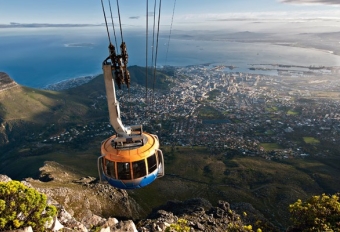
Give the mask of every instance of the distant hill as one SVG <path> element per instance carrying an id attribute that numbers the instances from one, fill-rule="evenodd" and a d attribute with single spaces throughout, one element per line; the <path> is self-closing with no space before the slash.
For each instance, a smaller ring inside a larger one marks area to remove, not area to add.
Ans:
<path id="1" fill-rule="evenodd" d="M 155 77 L 154 76 L 154 71 L 151 67 L 148 70 L 148 87 L 152 88 L 154 83 L 155 88 L 158 89 L 169 90 L 172 85 L 171 78 L 167 75 L 161 70 L 157 69 Z M 146 82 L 145 77 L 146 79 L 146 71 L 145 67 L 133 66 L 128 67 L 131 77 L 131 84 L 136 83 L 140 85 L 145 86 Z"/>
<path id="2" fill-rule="evenodd" d="M 91 101 L 86 98 L 79 97 L 76 93 L 72 95 L 64 92 L 60 92 L 36 89 L 23 86 L 16 84 L 6 73 L 0 73 L 0 146 L 11 141 L 17 141 L 24 137 L 25 134 L 34 131 L 39 130 L 39 127 L 49 124 L 59 123 L 58 124 L 75 123 L 92 118 L 97 112 L 91 109 Z"/>
<path id="3" fill-rule="evenodd" d="M 2 121 L 22 120 L 39 124 L 44 124 L 48 122 L 66 122 L 70 121 L 69 116 L 75 114 L 73 115 L 85 116 L 88 110 L 87 101 L 84 99 L 77 98 L 60 92 L 41 90 L 18 85 L 17 87 L 5 90 L 0 93 L 0 117 Z"/>
<path id="4" fill-rule="evenodd" d="M 103 77 L 102 74 L 93 79 L 87 83 L 64 91 L 56 91 L 36 89 L 19 85 L 5 73 L 0 72 L 0 146 L 9 142 L 17 139 L 17 137 L 22 138 L 22 133 L 28 133 L 34 131 L 39 131 L 38 127 L 50 124 L 64 124 L 69 123 L 78 124 L 76 123 L 86 122 L 100 118 L 108 117 L 106 105 L 106 101 L 102 101 L 102 107 L 93 107 L 93 104 L 98 103 L 98 96 L 106 96 Z M 139 84 L 145 87 L 145 68 L 134 66 L 129 67 L 131 78 L 131 85 Z M 156 71 L 155 86 L 156 89 L 169 89 L 172 84 L 170 77 L 160 71 Z M 149 88 L 152 88 L 154 76 L 153 70 L 149 69 L 148 74 Z"/>
<path id="5" fill-rule="evenodd" d="M 105 95 L 105 89 L 103 77 L 103 74 L 100 74 L 89 82 L 71 89 L 65 90 L 68 94 L 80 96 L 90 96 Z M 169 75 L 169 71 L 156 70 L 156 74 L 154 79 L 154 73 L 153 69 L 149 68 L 148 71 L 148 88 L 152 89 L 154 84 L 155 89 L 165 90 L 169 90 L 173 84 Z M 128 69 L 130 73 L 131 79 L 131 87 L 137 84 L 144 87 L 146 83 L 146 71 L 145 67 L 135 66 L 129 66 Z M 126 87 L 122 87 L 123 89 Z"/>

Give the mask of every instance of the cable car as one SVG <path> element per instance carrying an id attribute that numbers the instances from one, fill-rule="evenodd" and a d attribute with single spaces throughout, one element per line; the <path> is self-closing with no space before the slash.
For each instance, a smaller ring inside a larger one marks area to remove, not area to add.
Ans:
<path id="1" fill-rule="evenodd" d="M 102 142 L 101 149 L 101 155 L 98 159 L 98 170 L 100 178 L 103 176 L 108 182 L 111 185 L 117 188 L 124 189 L 134 189 L 143 187 L 151 183 L 156 179 L 164 176 L 164 160 L 162 151 L 159 148 L 159 140 L 157 136 L 149 133 L 143 132 L 142 125 L 137 125 L 126 127 L 123 125 L 120 117 L 120 112 L 119 103 L 116 98 L 115 89 L 115 80 L 113 77 L 112 71 L 116 67 L 106 60 L 117 60 L 114 58 L 109 56 L 103 63 L 104 78 L 109 112 L 110 118 L 110 122 L 117 134 L 110 137 Z"/>
<path id="2" fill-rule="evenodd" d="M 123 189 L 132 189 L 144 187 L 152 182 L 157 178 L 164 176 L 164 163 L 162 151 L 158 149 L 159 145 L 158 136 L 146 133 L 142 133 L 143 138 L 142 145 L 132 149 L 130 148 L 119 148 L 114 146 L 116 136 L 113 136 L 103 142 L 101 147 L 101 151 L 104 156 L 101 162 L 103 175 L 110 185 Z"/>
<path id="3" fill-rule="evenodd" d="M 119 9 L 119 5 L 117 0 L 118 15 L 122 42 L 120 46 L 120 54 L 116 54 L 116 48 L 111 42 L 109 30 L 104 7 L 103 0 L 101 1 L 109 42 L 109 55 L 104 61 L 102 65 L 103 69 L 105 86 L 110 120 L 110 123 L 115 130 L 116 134 L 103 141 L 101 147 L 101 155 L 97 161 L 99 177 L 101 182 L 102 177 L 107 180 L 109 184 L 117 188 L 124 189 L 134 189 L 143 187 L 151 183 L 156 179 L 164 176 L 164 160 L 162 151 L 159 148 L 160 144 L 157 136 L 149 133 L 143 132 L 142 125 L 124 126 L 120 116 L 120 107 L 116 97 L 115 84 L 120 88 L 125 84 L 129 89 L 130 83 L 130 75 L 127 68 L 128 56 L 126 46 L 123 37 Z M 117 43 L 112 14 L 110 0 L 109 2 L 112 24 L 115 36 L 116 46 L 118 46 Z"/>

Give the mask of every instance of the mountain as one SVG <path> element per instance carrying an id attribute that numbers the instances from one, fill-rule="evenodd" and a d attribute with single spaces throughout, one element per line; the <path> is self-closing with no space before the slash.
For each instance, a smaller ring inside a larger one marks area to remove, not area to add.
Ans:
<path id="1" fill-rule="evenodd" d="M 106 97 L 103 76 L 99 75 L 86 84 L 62 91 L 55 91 L 36 89 L 19 85 L 9 77 L 6 73 L 0 72 L 0 146 L 7 144 L 11 141 L 16 141 L 21 138 L 29 132 L 32 133 L 37 132 L 42 129 L 40 127 L 53 124 L 64 125 L 70 123 L 74 124 L 81 123 L 108 117 L 106 101 L 100 101 L 102 107 L 93 107 L 93 104 L 98 104 L 98 97 Z M 130 72 L 132 85 L 139 84 L 145 86 L 146 69 L 136 66 L 130 66 Z M 172 83 L 170 77 L 160 71 L 156 71 L 156 83 L 155 88 L 168 89 Z M 152 88 L 152 82 L 154 77 L 153 70 L 149 69 L 148 75 L 150 83 L 148 88 Z"/>
<path id="2" fill-rule="evenodd" d="M 255 218 L 259 218 L 263 221 L 256 226 L 267 226 L 264 228 L 275 232 L 275 228 L 256 210 L 249 204 L 237 207 L 239 212 L 232 210 L 229 203 L 224 201 L 219 201 L 217 206 L 214 207 L 210 202 L 205 199 L 201 198 L 190 199 L 185 201 L 169 201 L 165 204 L 153 209 L 153 211 L 145 218 L 141 217 L 142 209 L 129 195 L 127 191 L 114 188 L 105 183 L 98 183 L 97 179 L 89 176 L 83 177 L 67 166 L 61 165 L 55 162 L 47 162 L 40 169 L 40 175 L 39 179 L 27 178 L 22 183 L 39 191 L 47 195 L 49 203 L 57 207 L 58 211 L 58 216 L 54 220 L 61 223 L 54 223 L 54 229 L 57 225 L 73 231 L 138 231 L 165 231 L 169 227 L 184 227 L 188 225 L 196 231 L 228 231 L 232 228 L 243 228 L 245 225 L 243 221 L 254 224 Z M 12 179 L 0 174 L 0 181 L 7 182 Z M 241 213 L 244 209 L 247 209 L 248 217 Z"/>
<path id="3" fill-rule="evenodd" d="M 4 91 L 4 90 L 12 88 L 18 86 L 18 84 L 13 80 L 5 73 L 4 72 L 0 72 L 0 91 Z"/>
<path id="4" fill-rule="evenodd" d="M 79 97 L 75 94 L 73 95 L 63 92 L 50 91 L 37 89 L 19 85 L 12 80 L 6 73 L 0 73 L 0 121 L 1 125 L 0 130 L 0 146 L 8 143 L 12 141 L 20 141 L 28 134 L 38 132 L 42 126 L 56 124 L 78 123 L 82 121 L 87 120 L 97 113 L 90 108 L 90 100 Z"/>
<path id="5" fill-rule="evenodd" d="M 153 88 L 153 86 L 157 89 L 165 90 L 169 90 L 172 85 L 171 78 L 166 74 L 172 74 L 174 73 L 169 73 L 166 68 L 159 70 L 154 71 L 152 68 L 148 68 L 148 88 Z M 146 82 L 145 77 L 146 79 L 146 69 L 138 66 L 130 66 L 128 69 L 130 73 L 132 83 L 136 83 L 142 86 L 145 86 Z"/>
<path id="6" fill-rule="evenodd" d="M 84 97 L 105 95 L 105 88 L 102 73 L 89 82 L 79 86 L 63 91 L 71 95 L 75 95 Z M 156 89 L 168 91 L 173 85 L 171 79 L 174 74 L 173 69 L 166 67 L 162 69 L 157 69 L 154 74 L 154 69 L 148 68 L 148 88 L 152 89 L 154 83 L 155 90 Z M 128 69 L 130 73 L 131 86 L 141 85 L 145 89 L 146 82 L 145 77 L 146 79 L 146 70 L 144 67 L 136 66 L 130 66 Z M 123 86 L 122 88 L 124 89 L 127 87 Z"/>
<path id="7" fill-rule="evenodd" d="M 147 217 L 155 207 L 166 204 L 157 211 L 166 211 L 163 216 L 168 218 L 192 215 L 185 212 L 172 211 L 174 207 L 183 207 L 176 200 L 183 202 L 192 198 L 204 198 L 219 208 L 216 212 L 225 212 L 216 204 L 220 200 L 231 202 L 232 207 L 238 207 L 241 215 L 243 209 L 257 209 L 278 228 L 282 230 L 289 225 L 289 213 L 288 206 L 299 198 L 303 200 L 310 196 L 323 193 L 332 193 L 338 191 L 340 186 L 339 175 L 339 158 L 335 156 L 329 157 L 320 156 L 291 159 L 277 159 L 269 160 L 258 157 L 249 156 L 241 152 L 239 148 L 213 147 L 209 145 L 199 146 L 176 146 L 172 144 L 165 146 L 162 142 L 162 150 L 164 154 L 166 170 L 166 175 L 145 188 L 130 191 L 129 195 L 142 210 L 136 210 L 137 216 Z M 49 176 L 50 170 L 42 177 L 38 170 L 47 161 L 52 160 L 77 172 L 77 178 L 71 178 L 77 182 L 90 182 L 88 186 L 97 186 L 97 182 L 92 178 L 79 179 L 83 176 L 98 176 L 97 169 L 97 159 L 100 154 L 100 145 L 102 141 L 113 133 L 112 128 L 108 126 L 108 117 L 103 80 L 101 75 L 86 84 L 60 92 L 39 90 L 18 85 L 7 79 L 4 82 L 13 86 L 0 93 L 1 114 L 3 139 L 8 144 L 0 148 L 0 173 L 5 174 L 15 179 L 20 179 L 30 177 L 41 180 L 32 184 L 53 185 L 58 177 Z M 177 117 L 161 120 L 162 130 L 168 125 L 172 127 L 183 125 Z M 132 68 L 131 75 L 135 77 L 145 75 L 145 68 Z M 211 207 L 203 210 L 195 209 L 192 212 L 205 218 Z M 164 74 L 164 82 L 171 86 L 171 79 Z M 167 134 L 162 131 L 158 133 L 161 141 Z M 76 185 L 70 185 L 78 191 L 83 191 Z M 165 204 L 169 199 L 176 203 Z M 199 127 L 194 133 L 203 132 Z M 105 187 L 102 191 L 112 191 Z M 139 104 L 141 109 L 143 113 L 143 104 Z M 60 179 L 68 177 L 61 175 Z M 141 78 L 140 83 L 146 81 Z M 209 226 L 201 223 L 205 228 Z M 200 224 L 196 227 L 203 228 Z"/>
<path id="8" fill-rule="evenodd" d="M 99 75 L 87 83 L 76 87 L 60 91 L 56 91 L 36 89 L 20 85 L 16 83 L 5 73 L 1 73 L 0 92 L 0 147 L 1 151 L 0 160 L 0 172 L 19 179 L 29 176 L 34 177 L 38 175 L 37 169 L 41 167 L 46 160 L 56 160 L 59 162 L 72 162 L 77 163 L 80 157 L 87 156 L 86 161 L 90 167 L 96 162 L 98 150 L 98 144 L 109 135 L 114 133 L 111 127 L 108 127 L 109 121 L 103 75 Z M 131 77 L 131 86 L 136 86 L 137 80 L 141 83 L 145 83 L 145 68 L 134 66 L 130 69 Z M 156 74 L 157 82 L 165 83 L 155 88 L 161 87 L 168 88 L 172 84 L 169 76 L 159 71 Z M 65 141 L 60 139 L 60 134 L 67 133 L 67 144 L 63 145 Z M 105 132 L 97 133 L 98 127 L 105 128 Z M 142 88 L 138 87 L 138 91 L 144 91 L 145 87 Z M 151 69 L 148 75 L 151 79 Z M 84 127 L 90 126 L 91 128 L 84 129 Z M 120 104 L 123 107 L 124 100 Z M 80 132 L 81 136 L 76 137 Z"/>

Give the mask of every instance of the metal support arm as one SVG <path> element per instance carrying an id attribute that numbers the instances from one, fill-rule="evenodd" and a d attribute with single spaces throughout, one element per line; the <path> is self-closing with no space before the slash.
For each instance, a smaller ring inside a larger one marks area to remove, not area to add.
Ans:
<path id="1" fill-rule="evenodd" d="M 131 134 L 131 130 L 127 128 L 125 128 L 121 120 L 119 103 L 116 98 L 115 85 L 114 80 L 112 74 L 112 69 L 111 64 L 103 64 L 104 79 L 105 83 L 106 93 L 108 105 L 109 114 L 110 118 L 110 122 L 117 134 L 121 136 L 125 137 Z"/>

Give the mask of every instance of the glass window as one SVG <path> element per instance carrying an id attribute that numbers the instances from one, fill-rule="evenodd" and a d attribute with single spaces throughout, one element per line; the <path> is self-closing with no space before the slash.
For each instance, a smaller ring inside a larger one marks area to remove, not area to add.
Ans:
<path id="1" fill-rule="evenodd" d="M 107 160 L 106 161 L 106 172 L 107 176 L 114 178 L 116 178 L 115 169 L 115 163 L 111 161 Z"/>
<path id="2" fill-rule="evenodd" d="M 156 170 L 157 166 L 157 162 L 155 154 L 153 154 L 153 155 L 147 158 L 148 166 L 148 172 L 150 173 Z"/>
<path id="3" fill-rule="evenodd" d="M 139 160 L 141 161 L 137 161 L 132 163 L 133 171 L 133 177 L 134 179 L 142 177 L 146 175 L 147 174 L 146 171 L 146 167 L 145 160 Z"/>
<path id="4" fill-rule="evenodd" d="M 158 160 L 158 161 L 159 166 L 162 162 L 162 157 L 161 152 L 157 151 L 156 154 L 157 152 Z"/>
<path id="5" fill-rule="evenodd" d="M 125 180 L 130 180 L 131 178 L 130 165 L 131 164 L 127 162 L 121 163 L 122 162 L 117 162 L 118 179 Z"/>

